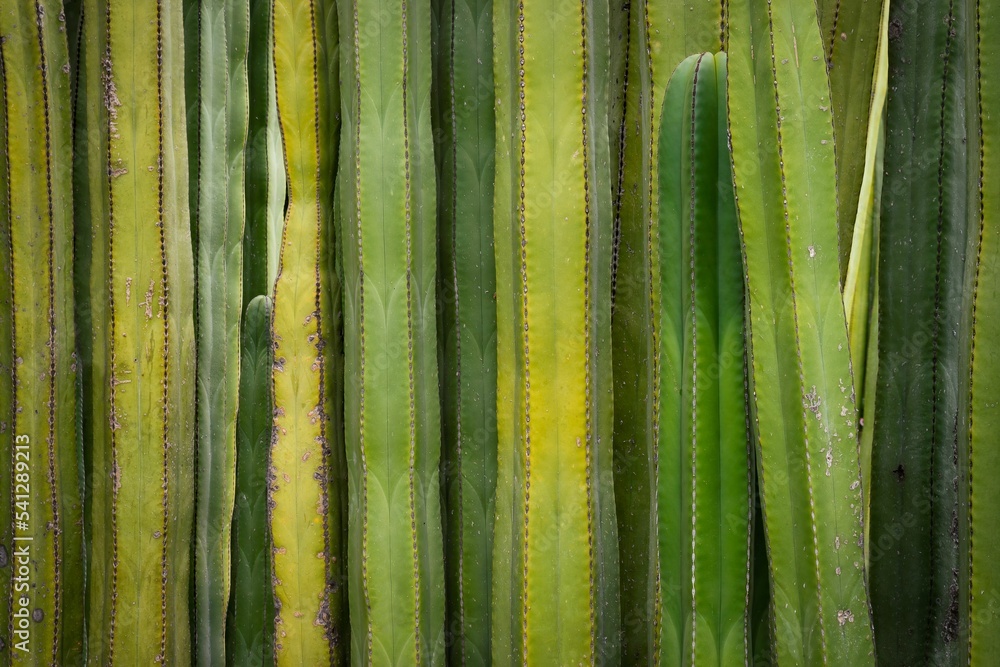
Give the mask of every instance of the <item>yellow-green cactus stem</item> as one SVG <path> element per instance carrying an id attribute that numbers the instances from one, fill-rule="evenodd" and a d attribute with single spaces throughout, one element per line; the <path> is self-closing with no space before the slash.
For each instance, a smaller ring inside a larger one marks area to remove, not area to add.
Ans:
<path id="1" fill-rule="evenodd" d="M 500 0 L 494 3 L 494 70 L 496 93 L 495 245 L 497 272 L 498 384 L 498 470 L 493 578 L 492 658 L 495 664 L 614 664 L 620 660 L 618 549 L 611 456 L 610 257 L 612 234 L 611 173 L 607 129 L 609 103 L 609 17 L 606 3 Z"/>
<path id="2" fill-rule="evenodd" d="M 726 55 L 701 54 L 688 57 L 676 68 L 666 88 L 661 113 L 659 139 L 658 227 L 653 240 L 659 263 L 658 310 L 660 368 L 656 514 L 659 554 L 656 660 L 659 664 L 742 665 L 749 659 L 752 480 L 744 375 L 743 278 L 725 109 Z"/>
<path id="3" fill-rule="evenodd" d="M 769 556 L 776 661 L 781 665 L 826 664 L 873 665 L 874 646 L 865 576 L 863 511 L 857 416 L 839 268 L 835 155 L 829 79 L 813 0 L 732 1 L 729 6 L 728 101 L 733 163 L 746 277 L 753 420 L 758 452 L 758 473 Z"/>
<path id="4" fill-rule="evenodd" d="M 436 228 L 435 169 L 431 121 L 431 2 L 400 0 L 357 0 L 340 4 L 343 129 L 339 197 L 343 244 L 345 361 L 347 377 L 354 381 L 346 390 L 345 417 L 350 497 L 349 543 L 352 657 L 353 664 L 443 664 L 445 659 L 443 553 L 439 485 L 441 443 L 436 326 Z"/>
<path id="5" fill-rule="evenodd" d="M 229 0 L 198 0 L 194 9 L 198 16 L 196 35 L 187 39 L 198 46 L 196 88 L 187 91 L 198 99 L 194 160 L 198 160 L 197 180 L 190 183 L 192 227 L 197 231 L 193 238 L 196 267 L 197 425 L 197 476 L 194 547 L 195 625 L 195 661 L 201 665 L 225 664 L 226 613 L 230 595 L 231 553 L 231 532 L 236 472 L 236 425 L 239 378 L 239 340 L 242 309 L 243 243 L 245 216 L 244 146 L 247 138 L 248 110 L 247 55 L 249 31 L 249 3 Z"/>
<path id="6" fill-rule="evenodd" d="M 651 240 L 657 217 L 657 135 L 665 87 L 676 66 L 691 53 L 721 50 L 725 30 L 726 0 L 641 0 L 623 3 L 612 0 L 611 47 L 615 89 L 611 119 L 612 189 L 614 228 L 612 280 L 615 418 L 614 422 L 616 502 L 621 543 L 623 658 L 638 663 L 652 661 L 657 632 L 654 628 L 657 590 L 657 527 L 652 513 L 656 488 L 654 460 L 660 420 L 659 410 L 654 409 L 661 371 L 656 353 L 659 332 L 654 313 L 659 268 Z"/>
<path id="7" fill-rule="evenodd" d="M 82 500 L 78 468 L 76 421 L 76 371 L 73 284 L 72 132 L 69 63 L 65 18 L 60 2 L 40 1 L 9 4 L 0 9 L 0 57 L 3 67 L 5 177 L 3 183 L 6 271 L 6 362 L 4 431 L 9 459 L 4 473 L 6 522 L 12 523 L 3 545 L 10 586 L 4 588 L 5 604 L 3 661 L 8 664 L 82 664 L 84 646 L 84 587 L 74 568 L 82 561 Z"/>
<path id="8" fill-rule="evenodd" d="M 272 317 L 274 428 L 270 453 L 269 500 L 275 606 L 275 658 L 278 665 L 343 663 L 346 659 L 347 637 L 343 583 L 342 495 L 338 487 L 342 469 L 338 431 L 343 427 L 334 399 L 341 368 L 333 302 L 339 298 L 339 281 L 333 271 L 333 192 L 337 131 L 333 122 L 338 106 L 336 72 L 337 27 L 333 3 L 308 0 L 276 0 L 272 9 L 277 106 L 285 155 L 288 201 L 280 247 Z"/>
<path id="9" fill-rule="evenodd" d="M 435 51 L 435 131 L 441 140 L 437 145 L 438 173 L 439 299 L 443 305 L 440 330 L 441 344 L 443 463 L 446 508 L 445 531 L 445 569 L 447 592 L 447 634 L 450 659 L 457 664 L 489 665 L 491 623 L 494 498 L 496 479 L 496 290 L 493 239 L 493 206 L 494 106 L 492 60 L 492 0 L 436 0 L 437 39 Z"/>
<path id="10" fill-rule="evenodd" d="M 89 606 L 88 662 L 95 664 L 189 664 L 191 657 L 189 614 L 190 542 L 193 515 L 194 385 L 193 265 L 188 214 L 188 164 L 184 107 L 182 15 L 180 1 L 91 0 L 84 5 L 85 43 L 99 43 L 101 81 L 86 87 L 92 119 L 102 161 L 87 163 L 96 198 L 90 202 L 91 254 L 91 316 L 94 322 L 92 387 L 95 413 L 91 479 L 93 486 Z"/>
<path id="11" fill-rule="evenodd" d="M 997 147 L 1000 140 L 1000 123 L 991 108 L 1000 103 L 1000 5 L 980 0 L 966 0 L 965 7 L 968 28 L 965 110 L 968 118 L 967 131 L 969 166 L 968 250 L 966 256 L 965 312 L 961 335 L 964 347 L 960 371 L 959 427 L 960 533 L 962 548 L 960 554 L 960 642 L 969 648 L 961 663 L 978 667 L 992 664 L 1000 651 L 1000 573 L 995 564 L 1000 561 L 1000 533 L 995 529 L 1000 519 L 1000 490 L 996 483 L 996 473 L 1000 468 L 1000 453 L 996 446 L 996 435 L 1000 429 L 1000 412 L 996 398 L 1000 390 L 1000 328 L 996 317 L 1000 309 L 1000 229 L 997 221 L 1000 199 L 1000 166 L 997 161 Z"/>

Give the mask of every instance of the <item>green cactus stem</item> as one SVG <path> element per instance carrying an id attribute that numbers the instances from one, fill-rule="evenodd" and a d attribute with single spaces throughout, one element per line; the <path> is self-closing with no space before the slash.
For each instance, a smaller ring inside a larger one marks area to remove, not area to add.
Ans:
<path id="1" fill-rule="evenodd" d="M 340 4 L 344 131 L 339 196 L 343 250 L 346 375 L 356 382 L 346 390 L 345 418 L 350 494 L 350 585 L 352 644 L 353 664 L 443 664 L 445 659 L 443 550 L 439 493 L 440 431 L 436 327 L 436 237 L 435 170 L 431 124 L 431 3 L 358 0 Z"/>
<path id="2" fill-rule="evenodd" d="M 227 628 L 227 660 L 230 665 L 269 665 L 274 663 L 273 648 L 274 616 L 267 517 L 267 463 L 271 432 L 271 351 L 270 334 L 271 310 L 269 297 L 261 295 L 251 300 L 243 319 L 239 404 L 237 427 L 236 496 L 233 526 L 232 597 L 230 601 Z"/>
<path id="3" fill-rule="evenodd" d="M 659 132 L 659 224 L 654 238 L 660 275 L 657 295 L 660 367 L 656 521 L 659 528 L 658 662 L 666 664 L 741 665 L 749 658 L 750 639 L 747 614 L 750 601 L 752 482 L 744 376 L 743 293 L 742 264 L 734 198 L 725 109 L 726 55 L 700 54 L 685 59 L 675 70 L 665 90 Z"/>
<path id="4" fill-rule="evenodd" d="M 880 665 L 961 664 L 965 656 L 958 643 L 958 536 L 953 527 L 958 511 L 956 428 L 959 408 L 960 346 L 956 333 L 962 318 L 967 216 L 967 180 L 965 136 L 965 4 L 946 0 L 925 4 L 917 14 L 898 4 L 890 7 L 889 69 L 892 85 L 888 91 L 884 180 L 879 246 L 879 364 L 875 400 L 870 529 L 871 595 Z"/>
<path id="5" fill-rule="evenodd" d="M 348 640 L 343 575 L 343 530 L 341 430 L 343 426 L 336 398 L 342 369 L 334 303 L 339 300 L 339 281 L 333 270 L 333 191 L 338 129 L 334 123 L 339 102 L 336 77 L 337 22 L 333 3 L 301 0 L 277 0 L 273 6 L 273 35 L 277 105 L 285 154 L 288 201 L 280 247 L 272 317 L 274 428 L 270 453 L 269 494 L 275 610 L 275 657 L 278 665 L 345 663 Z"/>
<path id="6" fill-rule="evenodd" d="M 443 304 L 440 333 L 444 353 L 441 361 L 443 450 L 446 497 L 445 544 L 447 603 L 447 632 L 450 660 L 458 664 L 490 664 L 494 498 L 496 479 L 496 289 L 493 238 L 494 101 L 492 63 L 492 0 L 437 0 L 434 7 L 438 31 L 435 55 L 435 131 L 442 138 L 437 147 L 438 177 L 439 298 Z"/>
<path id="7" fill-rule="evenodd" d="M 725 2 L 721 0 L 693 2 L 689 0 L 642 0 L 622 4 L 612 2 L 612 62 L 614 69 L 611 127 L 614 231 L 612 281 L 615 419 L 614 428 L 617 519 L 621 542 L 622 651 L 625 661 L 639 663 L 651 661 L 658 638 L 655 623 L 657 588 L 657 531 L 653 511 L 656 488 L 654 464 L 660 417 L 653 404 L 660 379 L 653 297 L 659 277 L 651 239 L 657 218 L 657 134 L 665 86 L 676 66 L 691 53 L 720 50 L 725 30 Z"/>
<path id="8" fill-rule="evenodd" d="M 72 571 L 82 559 L 82 499 L 78 469 L 76 422 L 76 371 L 73 284 L 72 134 L 68 45 L 61 2 L 20 2 L 0 10 L 0 58 L 3 62 L 4 140 L 3 218 L 6 271 L 3 275 L 5 319 L 3 402 L 6 444 L 3 507 L 6 511 L 3 548 L 10 586 L 4 588 L 4 661 L 10 664 L 82 664 L 85 602 L 83 580 Z"/>
<path id="9" fill-rule="evenodd" d="M 746 272 L 753 421 L 758 444 L 758 473 L 770 562 L 775 651 L 778 664 L 874 664 L 874 647 L 865 582 L 863 510 L 856 410 L 846 320 L 841 293 L 837 233 L 836 172 L 829 84 L 814 3 L 810 0 L 773 0 L 770 4 L 736 0 L 729 4 L 729 114 L 736 192 Z"/>
<path id="10" fill-rule="evenodd" d="M 498 343 L 498 469 L 493 580 L 493 661 L 497 664 L 614 664 L 620 660 L 620 624 L 617 538 L 611 442 L 612 424 L 610 338 L 610 256 L 612 236 L 611 175 L 607 130 L 609 67 L 607 4 L 595 3 L 526 2 L 513 0 L 494 3 L 497 140 L 495 195 Z"/>

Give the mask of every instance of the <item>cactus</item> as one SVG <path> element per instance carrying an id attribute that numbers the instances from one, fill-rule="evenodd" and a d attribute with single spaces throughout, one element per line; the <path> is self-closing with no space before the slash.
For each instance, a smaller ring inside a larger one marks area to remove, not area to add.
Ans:
<path id="1" fill-rule="evenodd" d="M 997 407 L 998 381 L 998 333 L 996 315 L 1000 306 L 996 286 L 1000 277 L 1000 228 L 996 223 L 1000 190 L 1000 173 L 994 160 L 1000 125 L 989 109 L 1000 103 L 1000 85 L 995 74 L 1000 62 L 1000 8 L 994 3 L 970 0 L 965 5 L 969 39 L 966 75 L 966 103 L 969 168 L 968 233 L 964 316 L 960 335 L 963 343 L 959 390 L 959 471 L 960 501 L 959 526 L 962 542 L 960 556 L 960 639 L 969 651 L 959 661 L 975 666 L 992 664 L 1000 648 L 1000 575 L 995 564 L 1000 561 L 1000 546 L 995 535 L 1000 509 L 1000 498 L 993 480 L 1000 467 L 1000 455 L 994 444 L 1000 424 L 1000 411 Z"/>
<path id="2" fill-rule="evenodd" d="M 878 372 L 873 445 L 870 542 L 872 607 L 880 665 L 959 664 L 963 659 L 958 644 L 958 545 L 952 527 L 958 512 L 956 477 L 959 358 L 959 339 L 966 240 L 965 87 L 965 4 L 946 1 L 929 3 L 915 14 L 904 5 L 891 7 L 890 73 L 893 83 L 888 95 L 885 170 L 880 231 Z"/>
<path id="3" fill-rule="evenodd" d="M 611 179 L 608 140 L 608 12 L 604 3 L 581 3 L 575 7 L 553 1 L 529 3 L 515 0 L 494 3 L 497 142 L 495 196 L 498 342 L 498 470 L 494 556 L 493 659 L 497 664 L 614 664 L 620 659 L 618 561 L 614 489 L 611 473 L 611 361 L 606 353 L 610 340 Z"/>
<path id="4" fill-rule="evenodd" d="M 773 0 L 769 5 L 741 0 L 729 3 L 729 112 L 735 182 L 748 294 L 748 322 L 754 427 L 758 442 L 759 479 L 770 558 L 776 654 L 778 664 L 874 664 L 874 649 L 865 581 L 863 518 L 856 410 L 845 314 L 839 284 L 836 183 L 830 91 L 813 1 Z"/>
<path id="5" fill-rule="evenodd" d="M 836 151 L 839 210 L 838 223 L 842 280 L 846 280 L 859 207 L 866 205 L 861 196 L 863 184 L 869 171 L 866 148 L 870 116 L 879 115 L 880 108 L 874 96 L 874 81 L 884 6 L 889 0 L 817 0 L 816 4 L 830 81 Z"/>
<path id="6" fill-rule="evenodd" d="M 0 9 L 0 58 L 3 62 L 5 177 L 3 181 L 5 258 L 5 322 L 4 365 L 8 372 L 3 391 L 5 445 L 4 504 L 8 526 L 4 532 L 4 568 L 12 577 L 4 593 L 5 628 L 3 653 L 10 664 L 80 664 L 83 658 L 84 604 L 83 580 L 72 573 L 82 558 L 82 507 L 76 433 L 76 381 L 72 238 L 72 143 L 68 49 L 61 3 L 38 1 Z"/>
<path id="7" fill-rule="evenodd" d="M 88 662 L 96 664 L 188 663 L 190 659 L 189 598 L 189 538 L 193 515 L 194 380 L 193 321 L 193 270 L 188 217 L 181 8 L 176 0 L 142 3 L 119 0 L 91 0 L 83 5 L 87 55 L 100 54 L 101 81 L 87 81 L 85 106 L 97 137 L 91 144 L 89 218 L 82 223 L 91 229 L 89 299 L 94 331 L 91 388 L 95 396 L 90 480 L 92 484 Z"/>
<path id="8" fill-rule="evenodd" d="M 236 425 L 239 376 L 239 336 L 242 307 L 242 248 L 245 214 L 244 189 L 244 148 L 248 125 L 247 64 L 249 6 L 246 1 L 200 0 L 198 6 L 197 62 L 198 108 L 197 141 L 198 176 L 190 191 L 198 193 L 190 211 L 197 231 L 194 241 L 197 270 L 196 340 L 197 344 L 197 485 L 195 531 L 195 649 L 198 665 L 225 664 L 225 622 L 230 593 L 231 553 L 231 530 L 236 478 Z"/>
<path id="9" fill-rule="evenodd" d="M 271 362 L 270 335 L 271 310 L 269 297 L 258 295 L 248 306 L 243 323 L 239 403 L 237 427 L 236 498 L 233 525 L 233 557 L 232 590 L 227 627 L 227 660 L 234 665 L 258 665 L 273 664 L 273 640 L 274 620 L 269 545 L 267 537 L 266 472 L 271 429 L 271 411 L 270 380 Z"/>
<path id="10" fill-rule="evenodd" d="M 654 301 L 657 307 L 660 376 L 656 519 L 659 528 L 658 663 L 741 665 L 749 659 L 750 550 L 752 513 L 747 408 L 744 390 L 742 266 L 734 200 L 725 110 L 726 55 L 700 54 L 685 59 L 676 69 L 666 88 L 660 119 L 659 148 L 659 224 L 653 242 L 661 275 Z"/>
<path id="11" fill-rule="evenodd" d="M 628 662 L 650 661 L 657 640 L 654 628 L 657 567 L 656 529 L 652 513 L 656 487 L 653 471 L 660 415 L 652 408 L 660 378 L 653 296 L 659 278 L 650 240 L 657 216 L 656 185 L 657 181 L 656 138 L 665 86 L 675 67 L 691 53 L 720 50 L 725 26 L 725 3 L 721 0 L 692 2 L 688 0 L 643 0 L 613 7 L 612 25 L 619 31 L 612 38 L 614 74 L 623 79 L 612 101 L 615 114 L 611 119 L 614 238 L 612 280 L 615 421 L 614 426 L 617 519 L 621 538 L 623 657 Z"/>
<path id="12" fill-rule="evenodd" d="M 442 664 L 445 658 L 443 553 L 439 493 L 440 430 L 436 340 L 435 181 L 431 125 L 430 3 L 358 0 L 340 4 L 343 105 L 342 169 L 339 194 L 343 247 L 345 354 L 347 377 L 354 381 L 346 393 L 345 413 L 350 499 L 349 541 L 352 657 L 354 664 Z"/>
<path id="13" fill-rule="evenodd" d="M 493 239 L 493 176 L 494 132 L 492 56 L 492 0 L 437 0 L 434 6 L 439 34 L 435 54 L 435 130 L 441 141 L 438 147 L 438 228 L 440 267 L 438 286 L 443 307 L 441 317 L 442 428 L 446 502 L 445 543 L 447 602 L 447 632 L 450 660 L 457 664 L 490 664 L 494 496 L 496 480 L 496 290 Z"/>
<path id="14" fill-rule="evenodd" d="M 342 371 L 334 305 L 339 298 L 339 282 L 332 270 L 333 243 L 332 198 L 337 148 L 336 112 L 339 104 L 336 76 L 337 27 L 333 3 L 298 0 L 277 0 L 273 6 L 274 57 L 277 105 L 284 148 L 289 199 L 281 242 L 272 316 L 274 429 L 270 453 L 269 498 L 275 609 L 275 657 L 278 665 L 342 663 L 346 660 L 347 636 L 343 582 L 343 513 L 341 485 L 337 483 L 342 474 L 341 431 L 343 426 L 336 399 Z"/>

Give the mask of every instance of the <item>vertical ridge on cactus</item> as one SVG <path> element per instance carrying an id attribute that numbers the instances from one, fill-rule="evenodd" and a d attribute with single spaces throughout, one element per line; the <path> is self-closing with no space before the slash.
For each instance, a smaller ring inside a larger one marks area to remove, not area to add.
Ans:
<path id="1" fill-rule="evenodd" d="M 93 372 L 94 393 L 107 398 L 95 407 L 93 464 L 92 545 L 88 660 L 94 662 L 187 664 L 191 659 L 188 609 L 194 432 L 194 349 L 185 343 L 193 339 L 193 265 L 189 228 L 183 80 L 183 40 L 180 3 L 172 0 L 138 4 L 121 0 L 92 0 L 84 6 L 86 42 L 98 44 L 103 80 L 87 86 L 88 110 L 100 110 L 94 159 L 87 163 L 92 194 L 100 193 L 100 203 L 92 199 L 88 224 L 92 231 L 90 296 L 94 333 L 94 358 L 106 365 L 106 379 Z"/>
<path id="2" fill-rule="evenodd" d="M 621 34 L 612 36 L 612 59 L 624 90 L 616 94 L 611 121 L 614 238 L 612 254 L 612 291 L 614 363 L 616 500 L 622 559 L 623 658 L 629 661 L 650 660 L 659 639 L 657 625 L 657 531 L 652 511 L 656 487 L 654 463 L 660 416 L 654 406 L 660 371 L 656 352 L 658 330 L 655 316 L 659 267 L 651 241 L 657 217 L 656 182 L 657 177 L 656 140 L 664 90 L 675 67 L 691 53 L 720 50 L 726 22 L 725 1 L 643 0 L 612 7 L 612 23 Z"/>
<path id="3" fill-rule="evenodd" d="M 78 477 L 76 427 L 76 385 L 72 234 L 72 144 L 69 72 L 62 67 L 69 59 L 64 17 L 56 3 L 38 1 L 5 8 L 0 14 L 0 57 L 3 61 L 5 199 L 6 281 L 6 365 L 9 373 L 4 380 L 7 412 L 3 419 L 9 438 L 4 479 L 8 527 L 6 534 L 7 566 L 19 570 L 15 584 L 4 590 L 8 623 L 3 654 L 11 664 L 79 663 L 83 658 L 83 579 L 72 575 L 72 567 L 82 559 L 82 500 Z M 30 543 L 30 557 L 21 550 Z"/>
<path id="4" fill-rule="evenodd" d="M 863 517 L 855 399 L 840 281 L 836 220 L 835 166 L 830 91 L 813 1 L 776 0 L 766 5 L 742 0 L 730 3 L 728 103 L 736 190 L 747 284 L 751 382 L 764 519 L 770 557 L 776 657 L 780 663 L 874 664 L 874 648 L 865 580 Z"/>
<path id="5" fill-rule="evenodd" d="M 446 631 L 450 658 L 457 664 L 488 664 L 490 659 L 494 498 L 496 479 L 496 286 L 493 241 L 494 98 L 492 68 L 492 0 L 438 0 L 435 5 L 437 31 L 434 112 L 438 168 L 439 298 L 443 304 L 440 318 L 444 479 L 447 607 Z"/>
<path id="6" fill-rule="evenodd" d="M 688 57 L 675 70 L 665 90 L 660 121 L 658 160 L 659 222 L 655 240 L 660 268 L 659 350 L 661 374 L 657 517 L 659 540 L 661 622 L 658 661 L 670 664 L 741 664 L 749 659 L 749 623 L 752 507 L 747 408 L 744 390 L 742 264 L 733 191 L 725 105 L 726 55 L 701 54 Z"/>
<path id="7" fill-rule="evenodd" d="M 888 93 L 884 183 L 880 227 L 878 375 L 875 396 L 870 539 L 870 585 L 879 663 L 888 665 L 958 664 L 962 657 L 958 645 L 958 541 L 952 527 L 959 509 L 956 479 L 959 364 L 960 341 L 956 334 L 962 318 L 968 175 L 965 154 L 965 4 L 944 0 L 926 4 L 918 14 L 895 4 L 890 9 L 889 68 L 893 84 Z"/>
<path id="8" fill-rule="evenodd" d="M 494 72 L 497 90 L 496 125 L 495 238 L 498 293 L 498 473 L 494 555 L 493 660 L 498 664 L 543 663 L 547 664 L 614 663 L 619 659 L 619 613 L 618 552 L 611 467 L 611 368 L 607 353 L 610 331 L 611 176 L 607 130 L 608 99 L 608 9 L 605 3 L 581 3 L 576 7 L 556 2 L 527 3 L 517 0 L 494 2 Z"/>
<path id="9" fill-rule="evenodd" d="M 198 92 L 197 157 L 199 164 L 197 180 L 190 189 L 198 195 L 191 202 L 192 214 L 198 219 L 194 251 L 197 263 L 196 320 L 197 362 L 197 472 L 195 548 L 195 660 L 200 665 L 225 664 L 225 624 L 230 591 L 231 559 L 231 533 L 236 471 L 236 419 L 239 378 L 239 336 L 242 311 L 243 241 L 245 214 L 244 189 L 244 150 L 248 121 L 247 62 L 249 6 L 247 1 L 199 0 L 196 37 L 188 42 L 198 44 L 197 75 Z"/>
<path id="10" fill-rule="evenodd" d="M 332 200 L 337 131 L 330 123 L 337 94 L 330 66 L 337 43 L 329 24 L 332 3 L 307 0 L 277 0 L 273 6 L 274 61 L 278 111 L 285 154 L 288 197 L 272 314 L 274 429 L 270 455 L 269 496 L 275 602 L 275 655 L 277 664 L 344 663 L 347 637 L 343 616 L 340 496 L 330 490 L 336 474 L 338 431 L 343 426 L 332 399 L 340 369 L 332 301 L 340 290 L 329 270 L 333 243 Z"/>
<path id="11" fill-rule="evenodd" d="M 347 376 L 355 382 L 345 393 L 345 426 L 349 475 L 352 658 L 356 664 L 443 664 L 445 659 L 443 550 L 439 493 L 440 432 L 436 324 L 435 172 L 431 124 L 431 8 L 429 2 L 358 0 L 341 4 L 343 105 L 342 174 L 339 196 L 343 242 L 345 357 Z"/>
<path id="12" fill-rule="evenodd" d="M 1000 277 L 1000 229 L 996 223 L 1000 190 L 1000 174 L 996 162 L 1000 125 L 989 109 L 1000 102 L 1000 84 L 994 72 L 1000 61 L 1000 6 L 979 0 L 969 0 L 964 4 L 969 28 L 966 107 L 969 145 L 969 237 L 965 291 L 965 316 L 962 329 L 963 350 L 961 369 L 959 433 L 960 508 L 960 535 L 963 539 L 960 563 L 960 612 L 968 622 L 960 625 L 960 639 L 968 641 L 968 655 L 961 657 L 972 665 L 985 665 L 994 661 L 1000 646 L 1000 575 L 995 567 L 1000 558 L 1000 545 L 995 528 L 1000 516 L 1000 496 L 992 479 L 1000 466 L 1000 453 L 993 444 L 1000 425 L 1000 415 L 995 398 L 999 390 L 997 369 L 1000 335 L 995 316 L 1000 308 L 996 286 Z"/>

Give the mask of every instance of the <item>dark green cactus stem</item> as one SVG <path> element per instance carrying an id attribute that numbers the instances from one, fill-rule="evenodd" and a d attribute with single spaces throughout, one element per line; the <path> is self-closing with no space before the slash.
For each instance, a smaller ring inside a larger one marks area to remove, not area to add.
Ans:
<path id="1" fill-rule="evenodd" d="M 821 36 L 828 64 L 836 145 L 839 243 L 842 278 L 846 276 L 853 243 L 855 226 L 866 169 L 866 146 L 870 114 L 878 113 L 873 96 L 873 75 L 875 71 L 883 6 L 890 0 L 816 0 Z M 911 5 L 906 5 L 908 14 L 914 11 Z"/>
<path id="2" fill-rule="evenodd" d="M 751 557 L 752 482 L 744 376 L 743 293 L 742 264 L 729 152 L 725 105 L 726 55 L 691 55 L 676 68 L 664 93 L 659 134 L 659 224 L 653 240 L 660 278 L 654 298 L 659 324 L 659 454 L 656 465 L 658 493 L 655 507 L 659 529 L 659 577 L 657 662 L 664 664 L 741 665 L 749 659 L 750 642 L 748 617 Z"/>
<path id="3" fill-rule="evenodd" d="M 997 163 L 997 145 L 1000 140 L 1000 121 L 991 110 L 1000 103 L 1000 78 L 996 75 L 1000 62 L 1000 5 L 980 0 L 968 0 L 964 4 L 969 28 L 966 101 L 969 166 L 968 252 L 966 256 L 965 315 L 961 335 L 963 342 L 959 402 L 960 534 L 963 539 L 960 563 L 960 639 L 969 649 L 959 660 L 974 667 L 993 664 L 1000 650 L 1000 572 L 995 565 L 1000 561 L 1000 533 L 995 529 L 1000 521 L 1000 495 L 996 481 L 1000 465 L 1000 451 L 996 446 L 996 435 L 1000 429 L 1000 412 L 996 398 L 1000 392 L 1000 292 L 995 288 L 1000 282 L 1000 228 L 997 218 L 1000 207 L 1000 167 Z"/>
<path id="4" fill-rule="evenodd" d="M 343 251 L 346 376 L 356 381 L 346 392 L 345 423 L 349 467 L 352 659 L 355 664 L 443 664 L 445 659 L 443 554 L 439 492 L 440 433 L 436 330 L 436 239 L 435 170 L 431 124 L 431 14 L 429 2 L 357 0 L 340 4 L 344 131 L 339 195 Z"/>
<path id="5" fill-rule="evenodd" d="M 271 314 L 270 299 L 260 294 L 250 302 L 243 320 L 238 420 L 237 425 L 236 495 L 233 525 L 233 550 L 232 595 L 229 605 L 226 657 L 228 664 L 238 666 L 272 665 L 274 661 L 273 650 L 274 616 L 267 517 L 267 463 L 271 432 L 271 354 L 270 331 Z"/>
<path id="6" fill-rule="evenodd" d="M 92 0 L 84 5 L 86 42 L 100 44 L 101 85 L 87 85 L 88 106 L 102 161 L 87 161 L 92 194 L 89 225 L 92 231 L 90 297 L 94 334 L 92 387 L 95 411 L 91 480 L 93 484 L 88 659 L 92 664 L 187 664 L 191 658 L 189 614 L 189 560 L 193 510 L 194 388 L 193 264 L 189 229 L 181 6 L 178 0 L 137 3 L 125 0 Z"/>
<path id="7" fill-rule="evenodd" d="M 691 53 L 720 50 L 725 29 L 725 1 L 645 0 L 621 4 L 612 0 L 611 42 L 616 91 L 612 99 L 612 187 L 614 226 L 612 282 L 615 416 L 614 431 L 617 518 L 621 537 L 623 660 L 639 663 L 651 661 L 657 639 L 654 625 L 657 590 L 657 531 L 653 511 L 656 486 L 653 462 L 657 446 L 659 415 L 653 407 L 654 391 L 660 380 L 653 296 L 658 280 L 651 240 L 657 217 L 657 182 L 656 137 L 665 87 L 676 66 Z"/>
<path id="8" fill-rule="evenodd" d="M 754 430 L 758 441 L 758 468 L 770 562 L 775 651 L 778 664 L 873 665 L 874 647 L 865 582 L 863 511 L 856 408 L 845 314 L 840 287 L 833 124 L 824 55 L 813 0 L 773 0 L 769 3 L 735 0 L 730 5 L 728 102 L 736 191 L 746 272 Z"/>
<path id="9" fill-rule="evenodd" d="M 446 495 L 445 545 L 447 600 L 447 632 L 450 662 L 483 666 L 490 663 L 494 498 L 496 479 L 496 291 L 493 236 L 494 101 L 492 63 L 492 0 L 436 0 L 437 38 L 435 57 L 435 129 L 441 140 L 437 147 L 439 186 L 438 192 L 439 286 L 442 309 L 440 333 L 444 353 L 441 361 L 443 453 Z"/>
<path id="10" fill-rule="evenodd" d="M 965 653 L 959 644 L 958 536 L 957 443 L 956 434 L 961 373 L 958 331 L 962 315 L 968 177 L 966 165 L 965 127 L 966 3 L 937 0 L 914 12 L 905 5 L 890 5 L 889 74 L 892 82 L 887 99 L 885 170 L 880 230 L 878 370 L 872 451 L 870 551 L 870 582 L 879 664 L 899 666 L 917 664 L 964 665 Z"/>
<path id="11" fill-rule="evenodd" d="M 82 498 L 79 480 L 76 426 L 76 374 L 73 281 L 72 137 L 68 46 L 61 2 L 22 2 L 0 11 L 0 58 L 3 62 L 4 136 L 4 215 L 5 293 L 4 394 L 6 451 L 3 477 L 5 521 L 13 524 L 4 531 L 5 570 L 10 572 L 10 588 L 4 587 L 4 662 L 10 664 L 82 664 L 85 607 L 83 581 L 73 570 L 82 559 Z"/>
<path id="12" fill-rule="evenodd" d="M 580 2 L 576 7 L 555 1 L 502 0 L 494 4 L 497 141 L 495 195 L 498 343 L 498 472 L 493 581 L 492 657 L 496 664 L 614 664 L 620 661 L 618 554 L 611 444 L 610 271 L 612 232 L 611 175 L 607 130 L 609 102 L 609 20 L 607 4 Z"/>
<path id="13" fill-rule="evenodd" d="M 339 433 L 343 426 L 339 410 L 335 409 L 341 365 L 334 304 L 339 298 L 339 280 L 333 272 L 333 191 L 338 130 L 334 122 L 339 104 L 336 76 L 337 24 L 333 2 L 304 0 L 276 0 L 272 11 L 277 104 L 283 140 L 289 199 L 281 242 L 272 318 L 274 427 L 271 446 L 269 499 L 275 608 L 275 657 L 278 665 L 345 663 L 348 642 L 343 577 L 343 497 L 339 489 L 343 466 Z"/>
<path id="14" fill-rule="evenodd" d="M 246 205 L 246 221 L 243 245 L 243 311 L 257 295 L 271 295 L 276 274 L 283 221 L 286 187 L 280 130 L 277 115 L 273 60 L 273 43 L 271 19 L 271 0 L 250 0 L 250 17 L 248 63 L 248 105 L 250 109 L 245 157 Z"/>
<path id="15" fill-rule="evenodd" d="M 244 148 L 248 123 L 247 62 L 249 7 L 247 0 L 199 0 L 198 5 L 197 37 L 187 42 L 197 44 L 198 121 L 192 131 L 197 132 L 198 177 L 189 190 L 198 196 L 191 201 L 191 216 L 198 222 L 194 251 L 197 271 L 196 306 L 197 382 L 197 476 L 195 534 L 195 661 L 202 666 L 225 664 L 226 611 L 230 595 L 231 533 L 236 471 L 236 421 L 239 374 L 239 340 L 242 309 L 242 242 L 245 218 Z"/>

